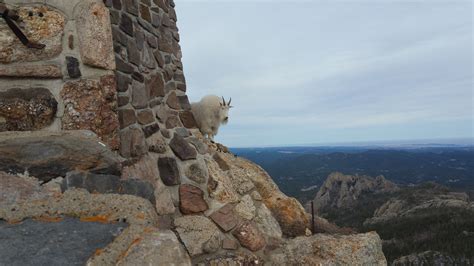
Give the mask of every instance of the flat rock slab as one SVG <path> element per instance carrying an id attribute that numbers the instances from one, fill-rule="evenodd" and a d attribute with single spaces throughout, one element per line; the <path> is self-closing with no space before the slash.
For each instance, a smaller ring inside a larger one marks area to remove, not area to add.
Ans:
<path id="1" fill-rule="evenodd" d="M 59 176 L 65 177 L 67 172 L 74 170 L 88 171 L 98 174 L 108 174 L 121 176 L 121 158 L 119 157 L 108 148 L 90 131 L 77 131 L 49 132 L 35 131 L 33 132 L 4 132 L 0 133 L 0 170 L 12 174 L 22 174 L 26 172 L 44 182 L 47 182 Z"/>
<path id="2" fill-rule="evenodd" d="M 127 226 L 125 223 L 107 224 L 92 222 L 82 222 L 77 219 L 67 218 L 59 222 L 44 222 L 32 220 L 26 220 L 19 224 L 9 224 L 0 220 L 0 258 L 0 265 L 85 265 L 87 260 L 99 249 L 103 248 L 112 241 Z"/>

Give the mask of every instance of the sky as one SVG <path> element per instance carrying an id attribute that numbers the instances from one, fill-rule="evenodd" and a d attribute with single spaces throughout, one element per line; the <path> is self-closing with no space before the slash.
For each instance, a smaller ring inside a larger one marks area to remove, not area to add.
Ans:
<path id="1" fill-rule="evenodd" d="M 429 0 L 301 1 L 211 1 L 177 0 L 176 5 L 188 94 L 191 102 L 199 101 L 204 95 L 213 94 L 233 99 L 228 124 L 220 128 L 215 140 L 231 147 L 251 147 L 391 140 L 462 138 L 474 138 L 473 53 L 473 5 L 471 0 Z"/>

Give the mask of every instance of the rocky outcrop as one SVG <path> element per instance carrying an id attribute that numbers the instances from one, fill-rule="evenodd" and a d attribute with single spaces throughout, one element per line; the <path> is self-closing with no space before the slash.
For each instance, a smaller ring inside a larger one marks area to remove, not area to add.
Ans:
<path id="1" fill-rule="evenodd" d="M 374 178 L 368 176 L 350 175 L 345 175 L 341 173 L 333 173 L 328 176 L 326 180 L 319 190 L 314 200 L 314 205 L 315 211 L 319 212 L 327 208 L 349 208 L 355 205 L 358 198 L 365 194 L 374 193 L 374 194 L 381 193 L 387 193 L 394 192 L 399 190 L 398 186 L 381 176 Z"/>
<path id="2" fill-rule="evenodd" d="M 409 198 L 405 197 L 403 194 L 399 196 L 390 199 L 377 209 L 376 210 L 371 218 L 367 219 L 364 223 L 365 226 L 388 222 L 393 219 L 402 219 L 416 216 L 424 211 L 434 211 L 438 209 L 466 210 L 474 213 L 474 203 L 470 201 L 468 195 L 464 193 L 446 191 L 448 189 L 437 184 L 426 184 L 407 192 L 411 194 Z"/>
<path id="3" fill-rule="evenodd" d="M 115 264 L 123 266 L 128 265 L 134 265 L 138 262 L 143 265 L 180 265 L 178 266 L 192 265 L 190 258 L 186 251 L 178 240 L 175 234 L 169 230 L 162 231 L 155 228 L 150 228 L 144 235 L 142 239 L 128 249 L 125 255 Z"/>
<path id="4" fill-rule="evenodd" d="M 16 174 L 22 174 L 26 173 L 37 178 L 43 182 L 47 182 L 56 177 L 65 177 L 68 172 L 75 170 L 79 170 L 90 171 L 97 174 L 110 174 L 120 176 L 121 168 L 121 158 L 111 151 L 90 131 L 66 131 L 57 133 L 44 131 L 37 131 L 35 132 L 14 132 L 2 133 L 0 136 L 0 171 Z"/>
<path id="5" fill-rule="evenodd" d="M 220 156 L 225 163 L 230 166 L 229 172 L 232 177 L 228 186 L 228 191 L 235 191 L 232 187 L 242 188 L 250 185 L 250 189 L 254 187 L 262 199 L 262 201 L 271 212 L 279 224 L 284 235 L 291 236 L 304 235 L 307 228 L 309 228 L 309 219 L 303 207 L 296 199 L 288 197 L 280 191 L 278 187 L 267 173 L 259 166 L 245 159 L 237 157 L 228 153 L 221 153 Z M 214 168 L 210 168 L 211 176 L 219 171 Z M 221 182 L 222 186 L 226 186 L 225 181 Z M 229 192 L 226 194 L 233 194 L 235 193 Z"/>
<path id="6" fill-rule="evenodd" d="M 201 216 L 190 216 L 192 215 L 180 217 L 175 219 L 174 224 L 178 233 L 186 248 L 191 256 L 202 254 L 208 251 L 219 248 L 221 244 L 222 235 L 219 229 L 210 220 L 205 217 Z M 215 247 L 210 247 L 211 242 Z"/>
<path id="7" fill-rule="evenodd" d="M 428 265 L 438 266 L 447 265 L 471 265 L 472 261 L 467 258 L 460 259 L 454 258 L 448 255 L 435 251 L 426 251 L 421 253 L 416 253 L 401 257 L 395 260 L 390 264 L 393 266 L 398 266 L 411 265 L 415 266 Z"/>
<path id="8" fill-rule="evenodd" d="M 270 263 L 276 265 L 369 265 L 386 265 L 387 263 L 383 254 L 382 249 L 381 241 L 378 235 L 374 231 L 370 233 L 344 236 L 318 234 L 311 237 L 299 237 L 287 241 L 283 247 L 276 250 L 270 255 Z"/>

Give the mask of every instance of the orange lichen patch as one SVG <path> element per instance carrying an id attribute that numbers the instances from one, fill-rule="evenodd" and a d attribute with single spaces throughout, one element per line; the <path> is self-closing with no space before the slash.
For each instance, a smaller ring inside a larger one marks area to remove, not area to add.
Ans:
<path id="1" fill-rule="evenodd" d="M 145 219 L 145 214 L 141 212 L 137 214 L 136 217 L 138 219 L 143 219 L 141 220 Z"/>
<path id="2" fill-rule="evenodd" d="M 146 227 L 144 230 L 145 233 L 150 233 L 154 231 L 156 229 L 152 227 Z"/>
<path id="3" fill-rule="evenodd" d="M 18 224 L 22 223 L 22 220 L 8 220 L 8 222 L 7 220 L 8 224 L 15 225 L 13 224 Z"/>
<path id="4" fill-rule="evenodd" d="M 95 250 L 94 256 L 98 256 L 102 254 L 104 250 L 99 248 Z"/>
<path id="5" fill-rule="evenodd" d="M 110 216 L 108 215 L 96 215 L 98 216 L 94 216 L 82 217 L 81 216 L 80 221 L 85 222 L 93 222 L 106 223 L 110 223 L 111 221 L 109 219 Z"/>
<path id="6" fill-rule="evenodd" d="M 61 217 L 44 216 L 43 216 L 39 216 L 41 217 L 37 217 L 33 218 L 34 220 L 44 222 L 59 222 L 63 220 L 63 218 Z"/>
<path id="7" fill-rule="evenodd" d="M 121 253 L 119 257 L 117 258 L 117 262 L 121 261 L 121 260 L 127 256 L 133 246 L 139 243 L 142 239 L 143 238 L 137 238 L 132 241 L 132 242 L 125 251 Z"/>

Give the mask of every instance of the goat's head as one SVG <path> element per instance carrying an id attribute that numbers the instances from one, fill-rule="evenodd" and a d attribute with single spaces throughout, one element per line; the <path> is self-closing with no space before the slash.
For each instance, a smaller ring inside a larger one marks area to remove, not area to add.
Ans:
<path id="1" fill-rule="evenodd" d="M 220 114 L 220 122 L 223 124 L 227 124 L 229 119 L 228 115 L 229 109 L 233 107 L 233 106 L 229 105 L 231 104 L 231 97 L 228 103 L 227 101 L 227 104 L 223 96 L 222 98 L 222 102 L 220 102 L 220 109 L 221 107 Z"/>

